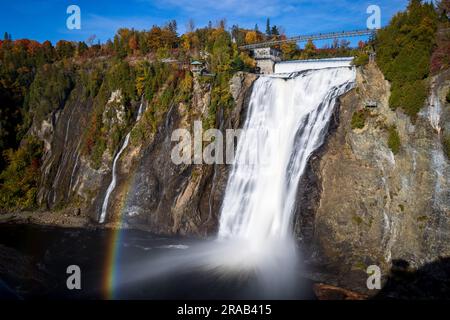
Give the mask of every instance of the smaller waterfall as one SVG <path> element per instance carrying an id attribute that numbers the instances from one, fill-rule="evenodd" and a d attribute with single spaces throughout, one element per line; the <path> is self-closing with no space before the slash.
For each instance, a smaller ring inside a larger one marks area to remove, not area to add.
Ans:
<path id="1" fill-rule="evenodd" d="M 53 181 L 52 188 L 53 194 L 52 203 L 55 204 L 57 199 L 58 185 L 61 175 L 62 171 L 66 168 L 68 157 L 69 159 L 72 152 L 66 151 L 68 152 L 63 152 L 61 155 L 62 159 L 58 166 L 57 172 L 55 177 Z M 75 108 L 72 108 L 67 122 L 64 139 L 63 150 L 70 147 L 67 145 L 68 139 L 71 123 Z"/>
<path id="2" fill-rule="evenodd" d="M 428 117 L 431 125 L 436 131 L 439 135 L 441 131 L 440 122 L 441 104 L 440 102 L 438 93 L 436 89 L 433 89 L 431 95 L 429 99 L 428 113 Z"/>
<path id="3" fill-rule="evenodd" d="M 131 133 L 131 129 L 126 136 L 122 145 L 115 157 L 114 156 L 112 171 L 112 179 L 110 185 L 109 185 L 102 205 L 102 209 L 101 214 L 99 219 L 99 223 L 103 223 L 105 222 L 109 200 L 111 194 L 114 190 L 116 186 L 117 180 L 117 164 L 119 159 L 124 151 L 127 147 L 129 143 Z M 143 99 L 141 99 L 140 106 L 138 110 L 138 114 L 136 118 L 136 123 L 140 120 L 144 111 L 144 106 Z"/>
<path id="4" fill-rule="evenodd" d="M 450 193 L 447 187 L 450 173 L 449 168 L 445 159 L 445 156 L 441 141 L 442 137 L 441 117 L 442 107 L 437 84 L 433 82 L 431 94 L 429 98 L 429 102 L 427 114 L 431 125 L 437 134 L 435 137 L 434 146 L 431 152 L 431 168 L 435 175 L 435 182 L 433 198 L 433 202 L 435 209 L 445 212 L 449 211 L 445 200 L 448 199 Z"/>
<path id="5" fill-rule="evenodd" d="M 137 123 L 140 120 L 144 111 L 143 97 L 142 99 L 141 97 L 141 100 L 140 107 L 139 107 L 137 116 L 136 121 Z"/>

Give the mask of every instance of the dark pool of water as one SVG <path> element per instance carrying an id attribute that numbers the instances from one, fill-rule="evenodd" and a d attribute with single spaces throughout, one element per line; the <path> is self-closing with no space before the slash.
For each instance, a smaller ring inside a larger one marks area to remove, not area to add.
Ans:
<path id="1" fill-rule="evenodd" d="M 101 299 L 110 297 L 105 289 L 105 279 L 109 273 L 112 235 L 110 230 L 99 229 L 95 230 L 63 228 L 20 224 L 0 224 L 0 298 L 25 299 L 43 298 L 60 299 Z M 183 266 L 184 257 L 194 257 L 204 240 L 174 237 L 163 237 L 136 230 L 122 230 L 119 245 L 119 252 L 115 264 L 116 268 L 114 298 L 123 299 L 251 299 L 270 298 L 313 299 L 312 282 L 303 278 L 300 273 L 292 277 L 293 290 L 285 294 L 271 295 L 266 288 L 262 288 L 254 274 L 241 274 L 223 275 L 208 271 Z M 81 290 L 67 290 L 66 281 L 68 276 L 66 272 L 68 265 L 78 265 L 81 270 Z M 165 266 L 157 261 L 165 261 L 168 270 L 164 270 Z"/>

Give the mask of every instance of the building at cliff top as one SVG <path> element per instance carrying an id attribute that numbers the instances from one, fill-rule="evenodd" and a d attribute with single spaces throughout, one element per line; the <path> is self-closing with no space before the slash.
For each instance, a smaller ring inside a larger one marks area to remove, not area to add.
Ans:
<path id="1" fill-rule="evenodd" d="M 266 48 L 259 48 L 253 49 L 253 56 L 256 61 L 258 67 L 261 74 L 270 74 L 274 73 L 276 63 L 281 61 L 281 52 L 273 48 L 268 47 Z"/>
<path id="2" fill-rule="evenodd" d="M 191 62 L 191 71 L 194 73 L 200 74 L 204 68 L 205 68 L 204 63 L 201 62 L 196 60 L 196 61 Z"/>

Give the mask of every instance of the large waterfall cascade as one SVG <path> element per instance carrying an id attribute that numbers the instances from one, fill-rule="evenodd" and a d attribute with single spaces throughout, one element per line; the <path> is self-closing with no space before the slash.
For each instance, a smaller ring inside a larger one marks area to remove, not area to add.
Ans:
<path id="1" fill-rule="evenodd" d="M 185 250 L 163 255 L 144 264 L 131 265 L 121 273 L 126 275 L 116 283 L 117 287 L 151 278 L 156 279 L 165 274 L 178 274 L 199 275 L 211 282 L 239 284 L 238 289 L 245 297 L 286 298 L 298 297 L 298 290 L 302 291 L 301 268 L 299 254 L 291 230 L 298 183 L 310 156 L 323 143 L 337 98 L 353 87 L 356 75 L 353 67 L 328 67 L 324 64 L 325 69 L 294 72 L 260 77 L 254 84 L 243 129 L 238 139 L 237 148 L 228 180 L 221 211 L 218 239 L 191 246 L 184 246 Z M 108 200 L 106 196 L 104 206 L 105 210 Z"/>
<path id="2" fill-rule="evenodd" d="M 119 150 L 115 156 L 113 161 L 112 174 L 112 179 L 107 189 L 104 200 L 102 205 L 102 209 L 101 214 L 99 219 L 99 223 L 104 223 L 106 218 L 110 195 L 114 190 L 116 186 L 117 180 L 117 163 L 122 154 L 127 147 L 129 143 L 131 133 L 131 129 L 126 136 Z M 144 106 L 143 99 L 141 99 L 140 107 L 139 107 L 137 115 L 136 120 L 137 123 L 141 118 L 142 114 L 144 111 Z"/>
<path id="3" fill-rule="evenodd" d="M 267 250 L 275 242 L 292 242 L 292 217 L 295 210 L 297 187 L 311 154 L 322 144 L 327 133 L 329 123 L 337 98 L 354 87 L 356 75 L 354 67 L 345 66 L 335 67 L 333 61 L 331 65 L 321 64 L 322 69 L 298 72 L 298 64 L 292 64 L 292 69 L 282 68 L 286 75 L 263 76 L 256 80 L 250 100 L 247 116 L 243 128 L 244 133 L 238 141 L 236 154 L 227 185 L 220 218 L 218 240 L 235 240 L 241 243 L 240 248 L 246 247 L 247 254 L 253 250 Z M 251 131 L 257 134 L 245 134 Z"/>

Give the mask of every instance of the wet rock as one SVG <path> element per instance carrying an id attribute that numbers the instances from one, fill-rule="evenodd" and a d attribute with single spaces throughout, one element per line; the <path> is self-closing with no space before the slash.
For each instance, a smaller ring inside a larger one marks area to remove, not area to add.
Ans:
<path id="1" fill-rule="evenodd" d="M 364 300 L 369 299 L 367 295 L 362 294 L 345 289 L 330 285 L 320 283 L 318 284 L 314 284 L 313 288 L 314 292 L 319 300 Z"/>
<path id="2" fill-rule="evenodd" d="M 296 222 L 296 231 L 313 261 L 326 265 L 342 276 L 338 280 L 339 285 L 352 288 L 357 285 L 349 275 L 358 270 L 365 270 L 370 265 L 378 265 L 381 269 L 384 282 L 394 259 L 403 259 L 413 267 L 418 267 L 441 256 L 450 256 L 450 168 L 448 159 L 444 158 L 439 133 L 432 127 L 427 110 L 431 107 L 426 104 L 414 124 L 401 110 L 391 110 L 389 104 L 390 86 L 374 63 L 367 67 L 358 71 L 356 89 L 341 98 L 337 107 L 338 123 L 331 131 L 325 144 L 311 160 L 299 194 L 299 206 Z M 378 107 L 369 110 L 363 129 L 351 129 L 351 119 L 355 111 L 364 109 L 366 100 L 378 100 Z M 388 129 L 395 125 L 401 140 L 400 151 L 395 155 L 388 145 Z M 436 83 L 439 92 L 445 91 L 450 82 L 449 73 L 445 73 Z M 359 286 L 364 288 L 365 278 L 361 277 Z M 445 103 L 441 95 L 441 103 Z"/>
<path id="3" fill-rule="evenodd" d="M 192 122 L 201 120 L 210 100 L 210 90 L 209 86 L 202 84 L 195 77 L 194 82 L 194 94 L 192 103 L 188 109 L 182 104 L 172 106 L 150 145 L 142 150 L 142 155 L 129 182 L 128 192 L 122 194 L 116 203 L 124 202 L 122 214 L 125 223 L 155 232 L 167 234 L 194 235 L 206 236 L 216 231 L 218 224 L 218 217 L 228 175 L 228 166 L 219 164 L 211 165 L 203 164 L 199 165 L 193 164 L 180 165 L 174 164 L 171 158 L 171 151 L 177 142 L 171 141 L 171 133 L 176 129 L 186 129 L 193 133 Z M 251 92 L 251 87 L 256 77 L 250 74 L 238 73 L 230 82 L 231 90 L 236 103 L 234 108 L 229 113 L 218 109 L 216 122 L 225 137 L 225 129 L 239 127 Z"/>

